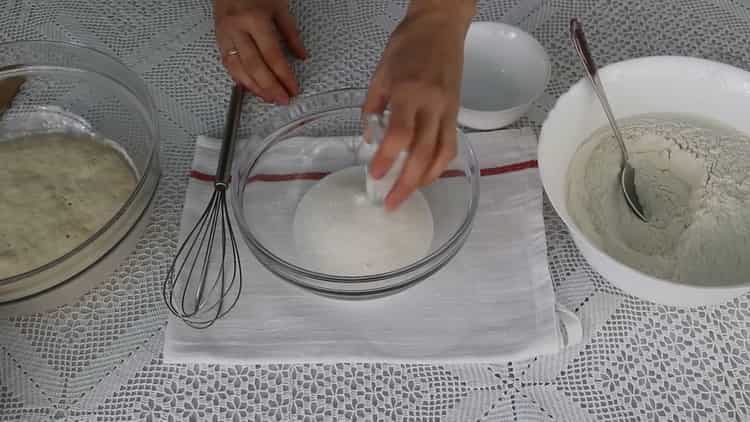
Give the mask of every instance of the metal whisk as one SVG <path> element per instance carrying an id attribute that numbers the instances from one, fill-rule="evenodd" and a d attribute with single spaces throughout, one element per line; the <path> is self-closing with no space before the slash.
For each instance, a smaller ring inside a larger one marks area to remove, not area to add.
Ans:
<path id="1" fill-rule="evenodd" d="M 230 180 L 230 169 L 244 92 L 241 87 L 235 86 L 232 91 L 214 184 L 214 192 L 205 210 L 180 247 L 163 283 L 163 295 L 165 303 L 172 313 L 193 328 L 207 328 L 231 311 L 238 301 L 242 287 L 242 275 L 237 241 L 234 234 L 226 201 L 227 190 Z"/>

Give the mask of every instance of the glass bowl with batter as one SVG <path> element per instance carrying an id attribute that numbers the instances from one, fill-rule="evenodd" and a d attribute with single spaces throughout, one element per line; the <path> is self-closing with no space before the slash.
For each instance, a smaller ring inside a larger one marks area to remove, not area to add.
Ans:
<path id="1" fill-rule="evenodd" d="M 65 43 L 33 41 L 0 44 L 0 222 L 0 304 L 16 301 L 46 291 L 74 278 L 100 261 L 120 243 L 144 214 L 155 192 L 159 177 L 157 112 L 146 87 L 137 75 L 116 59 L 93 49 Z"/>
<path id="2" fill-rule="evenodd" d="M 269 270 L 283 279 L 322 294 L 347 297 L 370 297 L 394 292 L 425 279 L 448 263 L 462 247 L 471 229 L 479 198 L 479 173 L 477 160 L 465 136 L 458 130 L 458 155 L 438 180 L 429 186 L 422 188 L 394 212 L 387 212 L 380 206 L 371 203 L 366 194 L 365 168 L 375 149 L 362 144 L 363 118 L 360 110 L 367 92 L 360 90 L 342 90 L 301 98 L 272 116 L 264 128 L 254 131 L 251 138 L 240 146 L 234 162 L 231 202 L 240 232 L 255 257 Z"/>

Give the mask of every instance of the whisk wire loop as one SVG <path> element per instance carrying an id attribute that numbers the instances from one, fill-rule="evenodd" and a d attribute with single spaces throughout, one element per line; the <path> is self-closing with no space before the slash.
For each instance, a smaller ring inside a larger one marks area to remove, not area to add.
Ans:
<path id="1" fill-rule="evenodd" d="M 242 289 L 243 280 L 238 242 L 235 236 L 227 203 L 226 189 L 229 182 L 229 169 L 231 162 L 244 92 L 236 85 L 232 92 L 229 111 L 214 186 L 214 191 L 205 209 L 179 248 L 163 282 L 162 293 L 165 304 L 171 313 L 191 327 L 200 329 L 207 328 L 226 315 L 237 305 Z"/>

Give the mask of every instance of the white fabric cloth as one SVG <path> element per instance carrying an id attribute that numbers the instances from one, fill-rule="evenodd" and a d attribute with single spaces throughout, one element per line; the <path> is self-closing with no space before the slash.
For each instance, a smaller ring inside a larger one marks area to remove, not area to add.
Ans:
<path id="1" fill-rule="evenodd" d="M 555 298 L 548 269 L 546 243 L 542 213 L 542 187 L 535 164 L 536 138 L 531 130 L 505 130 L 469 135 L 484 174 L 480 179 L 480 202 L 473 230 L 462 250 L 445 268 L 425 281 L 397 294 L 382 298 L 352 301 L 323 297 L 288 283 L 271 274 L 254 258 L 243 242 L 240 247 L 245 285 L 237 307 L 226 317 L 207 330 L 195 330 L 171 316 L 167 327 L 163 359 L 168 362 L 254 363 L 367 361 L 390 362 L 489 362 L 515 360 L 559 351 L 562 346 L 580 341 L 580 323 L 570 312 L 556 313 Z M 183 237 L 203 210 L 213 190 L 210 182 L 191 179 L 187 191 L 180 232 Z M 214 171 L 220 141 L 199 137 L 192 170 L 210 174 Z M 283 189 L 286 182 L 264 182 Z"/>

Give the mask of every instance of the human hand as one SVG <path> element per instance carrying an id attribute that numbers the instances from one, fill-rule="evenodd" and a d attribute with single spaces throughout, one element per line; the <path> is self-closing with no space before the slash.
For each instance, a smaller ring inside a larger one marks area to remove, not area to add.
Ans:
<path id="1" fill-rule="evenodd" d="M 395 209 L 419 187 L 432 183 L 442 172 L 457 153 L 457 139 L 456 122 L 458 112 L 463 61 L 464 41 L 475 8 L 473 0 L 433 2 L 426 0 L 415 0 L 411 4 L 406 16 L 392 35 L 370 85 L 363 112 L 380 113 L 390 104 L 390 122 L 383 141 L 370 164 L 370 174 L 376 179 L 383 178 L 402 150 L 409 151 L 409 156 L 397 181 L 385 200 L 386 209 Z M 456 2 L 466 7 L 457 7 Z"/>
<path id="2" fill-rule="evenodd" d="M 282 37 L 293 54 L 300 59 L 304 59 L 308 56 L 302 42 L 294 19 L 289 11 L 287 0 L 214 0 L 214 11 L 216 39 L 223 63 L 234 80 L 266 101 L 281 104 L 288 104 L 290 97 L 299 94 L 299 87 L 282 50 L 278 34 Z"/>
<path id="3" fill-rule="evenodd" d="M 395 209 L 418 188 L 433 182 L 456 155 L 456 121 L 459 105 L 463 64 L 464 40 L 475 9 L 474 0 L 437 1 L 415 0 L 411 4 L 404 19 L 392 35 L 370 85 L 363 112 L 379 113 L 390 103 L 390 122 L 384 139 L 370 164 L 370 174 L 377 180 L 385 175 L 401 151 L 408 150 L 409 156 L 397 181 L 385 200 L 386 209 Z"/>

